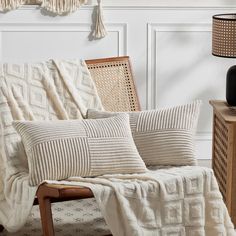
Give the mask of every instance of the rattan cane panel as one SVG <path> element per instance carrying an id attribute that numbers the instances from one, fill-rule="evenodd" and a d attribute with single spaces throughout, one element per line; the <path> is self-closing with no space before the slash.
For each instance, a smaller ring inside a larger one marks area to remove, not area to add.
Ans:
<path id="1" fill-rule="evenodd" d="M 213 27 L 212 44 L 213 54 L 215 55 L 227 57 L 235 57 L 236 55 L 236 34 L 235 36 L 236 28 L 236 22 L 234 21 L 227 20 L 213 19 Z"/>
<path id="2" fill-rule="evenodd" d="M 221 192 L 223 196 L 224 200 L 226 200 L 226 195 L 227 175 L 227 167 L 228 159 L 227 161 L 228 141 L 228 129 L 225 123 L 215 115 L 214 124 L 214 134 L 215 132 L 214 139 L 214 144 L 213 142 L 214 148 L 213 167 L 219 186 Z"/>
<path id="3" fill-rule="evenodd" d="M 135 88 L 128 60 L 126 61 L 118 61 L 106 62 L 91 64 L 87 64 L 90 71 L 91 75 L 95 82 L 99 95 L 101 98 L 105 110 L 110 111 L 135 111 L 139 110 L 139 105 Z"/>

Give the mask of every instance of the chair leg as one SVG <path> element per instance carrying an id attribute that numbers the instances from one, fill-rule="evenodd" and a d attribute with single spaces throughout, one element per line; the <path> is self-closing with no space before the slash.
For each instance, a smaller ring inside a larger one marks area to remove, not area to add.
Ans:
<path id="1" fill-rule="evenodd" d="M 52 216 L 51 203 L 50 198 L 42 197 L 40 197 L 38 198 L 40 211 L 42 227 L 43 231 L 43 236 L 54 236 L 54 231 L 53 220 Z"/>
<path id="2" fill-rule="evenodd" d="M 4 229 L 4 228 L 1 224 L 0 226 L 0 231 L 1 233 Z"/>

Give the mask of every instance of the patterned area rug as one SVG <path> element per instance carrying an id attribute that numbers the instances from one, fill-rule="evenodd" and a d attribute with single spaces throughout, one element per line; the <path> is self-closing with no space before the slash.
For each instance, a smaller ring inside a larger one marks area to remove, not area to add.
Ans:
<path id="1" fill-rule="evenodd" d="M 52 204 L 52 208 L 54 221 L 55 233 L 56 236 L 99 236 L 111 234 L 110 233 L 107 226 L 102 216 L 95 200 L 96 199 L 85 199 L 83 200 L 71 201 L 59 203 Z M 5 232 L 0 236 L 42 236 L 41 223 L 40 219 L 40 215 L 38 206 L 34 206 L 32 210 L 31 214 L 27 222 L 23 228 L 19 232 L 15 233 L 9 233 Z"/>

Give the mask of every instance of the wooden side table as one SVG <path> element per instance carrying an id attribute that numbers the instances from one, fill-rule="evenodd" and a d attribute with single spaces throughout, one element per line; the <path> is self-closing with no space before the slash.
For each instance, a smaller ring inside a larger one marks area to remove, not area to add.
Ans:
<path id="1" fill-rule="evenodd" d="M 222 194 L 232 220 L 236 227 L 236 112 L 229 108 L 225 101 L 218 101 L 214 100 L 209 102 L 212 105 L 214 113 L 213 118 L 213 129 L 212 152 L 212 167 L 219 185 L 220 190 Z"/>

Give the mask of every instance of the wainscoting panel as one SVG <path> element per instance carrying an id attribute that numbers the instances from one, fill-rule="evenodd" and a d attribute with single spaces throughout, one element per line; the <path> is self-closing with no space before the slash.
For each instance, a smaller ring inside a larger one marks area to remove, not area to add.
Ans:
<path id="1" fill-rule="evenodd" d="M 34 6 L 26 6 L 6 14 L 0 14 L 0 59 L 4 62 L 38 61 L 50 58 L 82 58 L 87 59 L 127 55 L 131 57 L 138 92 L 143 109 L 154 109 L 160 107 L 167 107 L 190 102 L 196 99 L 201 99 L 203 103 L 196 140 L 198 159 L 205 163 L 210 163 L 211 155 L 211 139 L 212 113 L 208 101 L 212 99 L 224 99 L 225 89 L 225 75 L 228 67 L 234 64 L 235 60 L 212 57 L 211 52 L 211 17 L 216 13 L 236 12 L 236 4 L 232 1 L 207 0 L 203 1 L 185 0 L 160 0 L 146 1 L 142 0 L 132 1 L 108 1 L 104 0 L 104 16 L 108 34 L 106 38 L 99 40 L 91 40 L 91 28 L 93 7 L 89 5 L 83 7 L 74 14 L 66 16 L 55 16 L 43 11 L 39 10 Z M 88 2 L 93 4 L 94 0 Z"/>
<path id="2" fill-rule="evenodd" d="M 126 24 L 122 24 L 116 23 L 107 25 L 108 36 L 103 40 L 90 42 L 89 48 L 87 44 L 90 36 L 89 35 L 91 31 L 90 24 L 66 23 L 59 24 L 41 23 L 12 23 L 5 25 L 0 23 L 1 39 L 1 61 L 29 61 L 42 60 L 48 58 L 77 58 L 81 55 L 91 55 L 92 58 L 95 51 L 96 53 L 96 57 L 102 57 L 124 55 L 126 54 L 127 43 L 126 34 Z"/>

